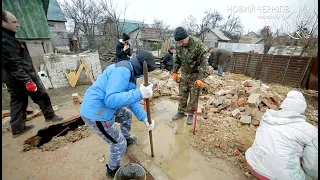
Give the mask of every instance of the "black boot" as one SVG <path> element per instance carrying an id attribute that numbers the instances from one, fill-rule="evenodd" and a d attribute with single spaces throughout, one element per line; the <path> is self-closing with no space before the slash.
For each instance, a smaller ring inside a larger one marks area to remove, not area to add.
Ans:
<path id="1" fill-rule="evenodd" d="M 187 120 L 188 121 L 186 121 L 188 125 L 192 125 L 194 120 L 194 116 L 195 115 L 192 114 L 188 115 Z"/>
<path id="2" fill-rule="evenodd" d="M 106 176 L 108 176 L 112 178 L 114 178 L 115 175 L 117 171 L 120 167 L 119 165 L 116 169 L 112 170 L 108 167 L 108 163 L 107 166 L 106 164 L 107 168 Z"/>
<path id="3" fill-rule="evenodd" d="M 184 117 L 186 115 L 183 113 L 178 112 L 177 114 L 172 117 L 172 120 L 176 120 Z"/>
<path id="4" fill-rule="evenodd" d="M 15 138 L 21 135 L 29 130 L 30 130 L 35 127 L 33 126 L 35 125 L 30 124 L 29 125 L 25 125 L 25 128 L 24 126 L 23 130 L 20 131 L 15 133 L 12 133 L 12 137 Z"/>
<path id="5" fill-rule="evenodd" d="M 137 139 L 136 137 L 130 137 L 126 139 L 127 143 L 127 147 L 128 146 L 135 143 Z"/>
<path id="6" fill-rule="evenodd" d="M 59 116 L 55 115 L 53 118 L 49 119 L 45 119 L 46 122 L 53 121 L 51 122 L 55 122 L 63 120 L 63 118 Z"/>

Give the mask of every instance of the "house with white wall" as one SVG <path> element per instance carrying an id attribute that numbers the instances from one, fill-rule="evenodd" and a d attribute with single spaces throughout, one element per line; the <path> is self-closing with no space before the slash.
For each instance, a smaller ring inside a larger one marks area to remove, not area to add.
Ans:
<path id="1" fill-rule="evenodd" d="M 53 44 L 54 49 L 58 51 L 68 51 L 70 50 L 67 35 L 66 24 L 67 20 L 65 17 L 57 0 L 50 0 L 49 3 L 47 15 L 47 20 L 50 32 L 51 32 L 51 40 Z"/>
<path id="2" fill-rule="evenodd" d="M 226 37 L 222 31 L 215 29 L 207 28 L 199 34 L 196 36 L 202 40 L 203 38 L 203 41 L 204 45 L 208 47 L 212 47 L 217 48 L 219 42 L 230 42 L 231 40 L 230 38 Z"/>

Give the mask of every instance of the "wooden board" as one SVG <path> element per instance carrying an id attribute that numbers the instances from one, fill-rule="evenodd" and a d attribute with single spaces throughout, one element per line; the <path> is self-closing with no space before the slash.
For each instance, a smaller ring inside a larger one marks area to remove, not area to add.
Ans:
<path id="1" fill-rule="evenodd" d="M 80 76 L 83 69 L 85 69 L 87 77 L 91 80 L 91 84 L 92 82 L 93 84 L 94 80 L 91 69 L 86 65 L 86 59 L 83 59 L 79 61 L 81 62 L 81 63 L 77 71 L 75 72 L 65 73 L 66 76 L 68 80 L 70 85 L 72 86 L 70 87 L 75 87 L 78 80 Z"/>

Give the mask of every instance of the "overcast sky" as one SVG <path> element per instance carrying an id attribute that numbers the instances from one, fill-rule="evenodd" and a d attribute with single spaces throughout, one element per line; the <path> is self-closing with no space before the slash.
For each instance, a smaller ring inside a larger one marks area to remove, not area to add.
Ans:
<path id="1" fill-rule="evenodd" d="M 267 25 L 271 26 L 283 24 L 284 22 L 284 18 L 290 15 L 298 12 L 299 8 L 305 5 L 309 8 L 314 8 L 318 6 L 317 0 L 247 0 L 243 1 L 235 0 L 165 0 L 112 0 L 117 3 L 119 11 L 127 3 L 129 5 L 127 9 L 125 18 L 131 20 L 144 21 L 149 24 L 153 23 L 153 19 L 163 20 L 173 28 L 181 25 L 182 21 L 190 15 L 193 15 L 197 20 L 200 23 L 205 11 L 211 9 L 216 10 L 223 15 L 226 19 L 231 12 L 241 17 L 241 21 L 244 27 L 243 32 L 245 34 L 249 31 L 256 31 Z M 251 7 L 251 11 L 241 12 L 241 9 L 245 9 L 247 7 Z M 62 4 L 63 0 L 59 0 Z"/>

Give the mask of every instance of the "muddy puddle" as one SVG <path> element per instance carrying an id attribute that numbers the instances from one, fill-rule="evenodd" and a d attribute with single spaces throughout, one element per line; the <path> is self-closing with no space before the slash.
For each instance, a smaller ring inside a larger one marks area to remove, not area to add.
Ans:
<path id="1" fill-rule="evenodd" d="M 173 101 L 166 98 L 161 98 L 161 101 L 158 99 L 154 101 L 151 109 L 152 113 L 151 116 L 156 122 L 155 128 L 152 132 L 153 136 L 154 156 L 153 160 L 171 179 L 178 180 L 191 180 L 198 179 L 196 180 L 207 179 L 239 179 L 237 180 L 247 179 L 243 171 L 234 167 L 231 163 L 221 159 L 216 158 L 211 160 L 207 159 L 191 146 L 188 139 L 192 136 L 193 125 L 187 125 L 185 122 L 186 118 L 174 121 L 171 120 L 172 116 L 176 113 L 178 105 L 177 101 Z M 143 124 L 133 119 L 133 134 L 137 135 L 139 139 L 138 145 L 139 145 L 144 153 L 150 156 L 151 154 L 148 135 Z"/>

